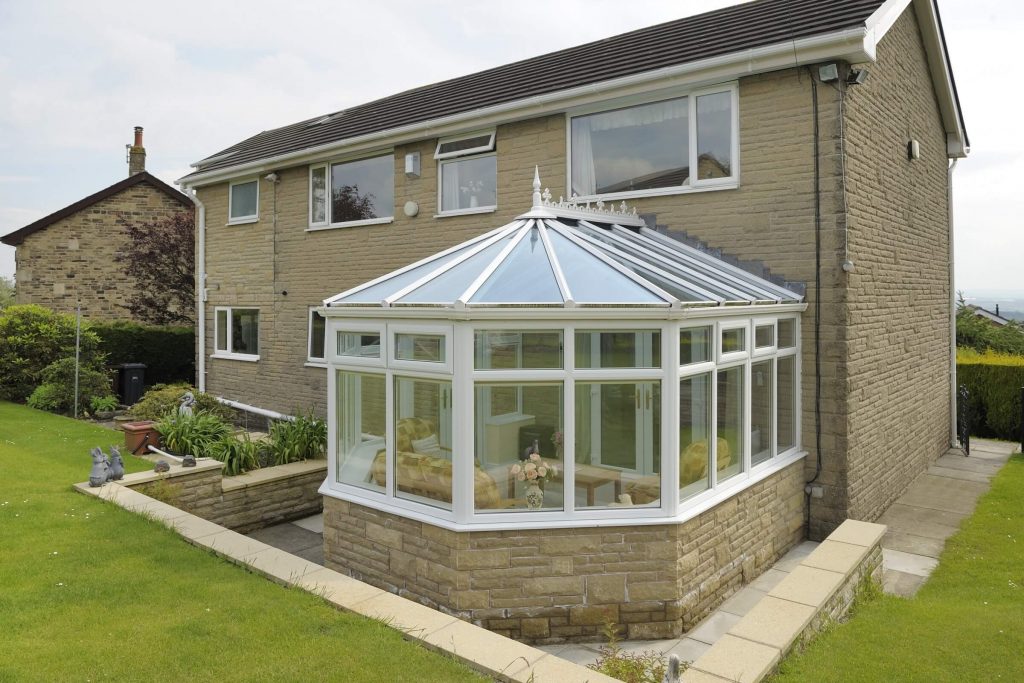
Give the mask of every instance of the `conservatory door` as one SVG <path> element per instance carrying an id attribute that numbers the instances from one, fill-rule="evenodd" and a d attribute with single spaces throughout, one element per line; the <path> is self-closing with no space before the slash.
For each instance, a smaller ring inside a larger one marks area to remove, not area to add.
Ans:
<path id="1" fill-rule="evenodd" d="M 659 472 L 659 459 L 654 456 L 660 451 L 660 382 L 638 382 L 634 383 L 605 383 L 591 385 L 592 407 L 591 464 L 618 468 L 642 474 L 650 474 Z"/>

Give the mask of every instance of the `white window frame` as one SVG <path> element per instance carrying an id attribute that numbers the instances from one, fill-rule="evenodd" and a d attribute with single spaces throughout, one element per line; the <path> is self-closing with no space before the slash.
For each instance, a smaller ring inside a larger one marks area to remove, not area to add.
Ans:
<path id="1" fill-rule="evenodd" d="M 251 362 L 260 361 L 260 354 L 239 353 L 232 351 L 233 345 L 233 331 L 232 318 L 234 310 L 257 310 L 257 343 L 259 347 L 263 346 L 259 341 L 261 323 L 260 318 L 260 308 L 256 306 L 219 306 L 214 308 L 214 323 L 213 344 L 214 352 L 210 358 L 237 360 Z M 218 349 L 217 342 L 219 337 L 218 314 L 221 310 L 226 312 L 226 349 Z"/>
<path id="2" fill-rule="evenodd" d="M 399 370 L 428 373 L 436 376 L 440 374 L 449 375 L 453 374 L 454 361 L 453 330 L 452 326 L 429 325 L 388 324 L 387 329 L 387 349 L 388 367 Z M 444 358 L 443 362 L 406 360 L 397 358 L 397 349 L 396 338 L 398 334 L 409 335 L 440 336 L 444 341 Z"/>
<path id="3" fill-rule="evenodd" d="M 750 337 L 750 353 L 752 357 L 758 358 L 766 356 L 774 356 L 778 350 L 777 341 L 777 328 L 776 319 L 772 318 L 754 318 L 752 321 Z M 756 336 L 758 327 L 770 327 L 772 331 L 772 345 L 761 347 L 756 346 Z"/>
<path id="4" fill-rule="evenodd" d="M 307 364 L 321 366 L 327 363 L 328 350 L 327 319 L 320 312 L 320 306 L 311 306 L 308 308 L 307 341 Z M 324 355 L 320 357 L 313 356 L 313 323 L 315 314 L 319 314 L 324 321 L 324 341 L 323 349 Z"/>
<path id="5" fill-rule="evenodd" d="M 229 182 L 228 220 L 226 224 L 231 225 L 245 224 L 257 222 L 259 218 L 260 186 L 260 182 L 258 177 L 252 177 L 233 181 Z M 255 182 L 256 190 L 256 213 L 251 215 L 232 217 L 233 199 L 233 191 L 236 186 L 249 184 Z"/>
<path id="6" fill-rule="evenodd" d="M 306 232 L 365 226 L 389 224 L 394 222 L 395 206 L 392 206 L 392 214 L 388 216 L 366 219 L 336 222 L 332 221 L 332 165 L 351 163 L 363 160 L 385 157 L 390 157 L 394 167 L 394 150 L 390 149 L 373 153 L 318 162 L 310 165 L 307 172 L 308 197 L 307 226 Z M 313 202 L 312 191 L 312 176 L 314 169 L 325 168 L 326 194 L 325 200 L 326 204 L 325 211 L 326 222 L 312 223 Z M 394 193 L 395 181 L 394 168 L 392 168 L 392 182 Z"/>
<path id="7" fill-rule="evenodd" d="M 721 320 L 716 327 L 715 356 L 718 368 L 750 357 L 752 327 L 748 318 L 740 320 Z M 723 352 L 723 336 L 725 332 L 738 329 L 744 330 L 744 349 L 740 351 Z"/>
<path id="8" fill-rule="evenodd" d="M 495 147 L 496 131 L 490 130 L 452 136 L 438 139 L 434 156 L 437 163 L 437 218 L 485 213 L 494 213 L 497 209 L 497 155 Z M 495 204 L 489 205 L 459 209 L 444 209 L 443 202 L 443 166 L 467 160 L 492 156 L 495 160 Z M 441 153 L 440 149 L 443 144 L 472 138 L 481 137 L 489 134 L 488 144 L 462 150 Z"/>
<path id="9" fill-rule="evenodd" d="M 437 144 L 435 148 L 434 159 L 438 161 L 454 158 L 468 156 L 473 156 L 485 152 L 491 152 L 495 151 L 496 130 L 482 130 L 438 139 Z M 489 140 L 487 144 L 471 148 L 449 152 L 441 152 L 441 146 L 445 144 L 473 138 L 482 137 L 489 134 Z"/>
<path id="10" fill-rule="evenodd" d="M 581 201 L 617 200 L 672 195 L 715 190 L 736 189 L 740 187 L 740 146 L 738 82 L 732 81 L 697 89 L 675 91 L 671 95 L 630 97 L 574 109 L 566 112 L 566 188 L 572 188 L 572 119 L 584 116 L 687 97 L 689 136 L 689 150 L 690 177 L 685 185 L 669 187 L 610 193 L 599 193 L 576 197 Z M 728 91 L 731 95 L 731 115 L 732 134 L 731 139 L 732 173 L 728 177 L 702 180 L 695 177 L 698 165 L 696 115 L 696 102 L 698 97 Z"/>
<path id="11" fill-rule="evenodd" d="M 340 366 L 352 366 L 381 368 L 386 367 L 385 354 L 387 343 L 386 339 L 387 331 L 385 323 L 379 324 L 348 320 L 341 323 L 333 323 L 328 317 L 325 344 L 325 360 Z M 337 339 L 339 333 L 370 334 L 378 334 L 381 340 L 377 357 L 348 356 L 339 354 Z"/>

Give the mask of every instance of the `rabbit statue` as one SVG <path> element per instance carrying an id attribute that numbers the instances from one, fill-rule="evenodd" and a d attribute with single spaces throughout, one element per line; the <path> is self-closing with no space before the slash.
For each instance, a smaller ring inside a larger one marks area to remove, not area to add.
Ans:
<path id="1" fill-rule="evenodd" d="M 110 469 L 108 475 L 108 480 L 113 481 L 117 481 L 122 479 L 125 473 L 123 464 L 123 460 L 119 450 L 115 444 L 110 447 L 110 456 L 109 460 L 110 464 Z"/>
<path id="2" fill-rule="evenodd" d="M 95 447 L 90 452 L 93 459 L 92 468 L 90 472 L 89 481 L 90 487 L 98 487 L 107 482 L 110 465 L 105 455 L 99 447 Z"/>

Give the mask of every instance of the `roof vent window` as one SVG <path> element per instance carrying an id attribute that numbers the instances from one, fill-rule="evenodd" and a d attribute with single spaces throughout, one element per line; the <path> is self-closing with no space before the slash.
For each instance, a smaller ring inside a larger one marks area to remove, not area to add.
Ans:
<path id="1" fill-rule="evenodd" d="M 493 151 L 495 144 L 495 131 L 483 133 L 477 133 L 462 137 L 442 139 L 438 143 L 435 153 L 435 159 L 443 159 L 485 152 Z"/>

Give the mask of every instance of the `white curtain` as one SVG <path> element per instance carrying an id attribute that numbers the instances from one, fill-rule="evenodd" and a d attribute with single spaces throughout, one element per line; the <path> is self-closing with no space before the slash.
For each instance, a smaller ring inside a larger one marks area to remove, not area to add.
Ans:
<path id="1" fill-rule="evenodd" d="M 442 202 L 441 211 L 448 211 L 462 208 L 459 203 L 460 187 L 459 162 L 450 162 L 442 165 Z"/>
<path id="2" fill-rule="evenodd" d="M 594 117 L 581 117 L 573 119 L 571 129 L 571 145 L 572 157 L 571 161 L 572 173 L 572 184 L 571 193 L 582 196 L 588 196 L 596 193 L 596 175 L 594 164 L 591 121 Z"/>

